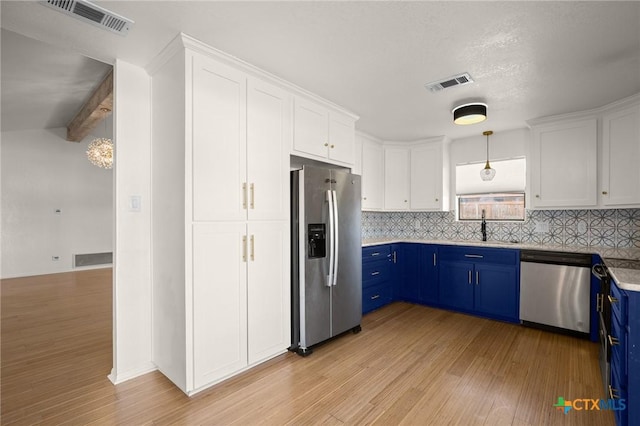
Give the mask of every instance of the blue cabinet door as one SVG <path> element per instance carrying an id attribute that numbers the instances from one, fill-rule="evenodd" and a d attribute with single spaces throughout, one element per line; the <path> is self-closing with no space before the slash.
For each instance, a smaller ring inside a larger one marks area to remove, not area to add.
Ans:
<path id="1" fill-rule="evenodd" d="M 473 264 L 468 262 L 455 262 L 443 261 L 440 263 L 439 284 L 439 301 L 442 305 L 457 309 L 469 311 L 473 309 L 474 305 Z"/>
<path id="2" fill-rule="evenodd" d="M 437 246 L 431 245 L 422 245 L 420 249 L 420 267 L 418 281 L 418 298 L 420 302 L 430 304 L 438 303 L 438 250 Z"/>
<path id="3" fill-rule="evenodd" d="M 394 248 L 397 248 L 396 255 L 397 268 L 400 273 L 399 279 L 397 283 L 398 295 L 398 299 L 410 302 L 419 302 L 419 297 L 418 292 L 420 276 L 420 244 L 405 243 L 403 244 L 394 244 Z"/>
<path id="4" fill-rule="evenodd" d="M 474 302 L 474 307 L 476 311 L 501 319 L 517 321 L 519 317 L 519 297 L 517 285 L 518 280 L 517 275 L 517 267 L 491 264 L 476 263 L 474 272 L 472 277 L 475 289 Z"/>

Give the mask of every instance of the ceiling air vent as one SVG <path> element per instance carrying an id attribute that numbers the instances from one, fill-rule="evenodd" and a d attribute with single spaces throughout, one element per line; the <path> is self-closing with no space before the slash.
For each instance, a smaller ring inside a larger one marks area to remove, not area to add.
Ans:
<path id="1" fill-rule="evenodd" d="M 447 88 L 469 84 L 474 82 L 471 76 L 467 73 L 464 73 L 441 80 L 425 84 L 425 87 L 432 92 L 437 92 Z"/>
<path id="2" fill-rule="evenodd" d="M 101 28 L 121 35 L 126 36 L 133 25 L 134 21 L 116 14 L 85 0 L 49 0 L 40 2 L 42 4 L 61 12 L 97 26 Z"/>

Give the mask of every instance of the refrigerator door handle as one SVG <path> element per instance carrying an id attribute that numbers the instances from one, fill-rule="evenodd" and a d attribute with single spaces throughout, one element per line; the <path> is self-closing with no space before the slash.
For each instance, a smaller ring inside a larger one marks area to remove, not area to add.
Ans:
<path id="1" fill-rule="evenodd" d="M 338 208 L 337 195 L 335 190 L 332 191 L 334 213 L 333 217 L 334 221 L 333 226 L 333 239 L 332 237 L 334 247 L 333 251 L 335 256 L 333 264 L 333 280 L 332 285 L 335 286 L 337 285 L 338 261 L 339 256 L 338 250 L 339 246 L 338 223 Z"/>
<path id="2" fill-rule="evenodd" d="M 335 258 L 334 247 L 334 210 L 333 195 L 331 190 L 327 190 L 326 193 L 328 203 L 329 213 L 329 237 L 330 241 L 329 248 L 329 269 L 327 277 L 326 286 L 331 287 L 333 284 L 333 274 Z"/>

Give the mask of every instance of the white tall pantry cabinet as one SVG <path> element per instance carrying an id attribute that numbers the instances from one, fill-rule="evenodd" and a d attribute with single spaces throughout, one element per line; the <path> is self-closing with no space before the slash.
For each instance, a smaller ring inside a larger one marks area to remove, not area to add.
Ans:
<path id="1" fill-rule="evenodd" d="M 192 394 L 251 366 L 284 352 L 290 344 L 289 209 L 289 153 L 292 135 L 292 97 L 288 92 L 257 77 L 218 52 L 182 35 L 166 48 L 149 69 L 152 79 L 152 173 L 154 361 L 160 370 L 187 394 Z"/>

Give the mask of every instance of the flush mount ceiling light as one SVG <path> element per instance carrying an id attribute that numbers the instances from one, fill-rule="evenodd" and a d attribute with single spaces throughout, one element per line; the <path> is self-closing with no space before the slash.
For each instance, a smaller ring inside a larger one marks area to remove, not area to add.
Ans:
<path id="1" fill-rule="evenodd" d="M 487 119 L 487 105 L 483 103 L 469 103 L 455 107 L 452 111 L 454 118 L 454 123 L 460 125 L 467 125 L 479 123 Z"/>
<path id="2" fill-rule="evenodd" d="M 493 131 L 486 131 L 482 133 L 485 135 L 487 139 L 486 143 L 487 151 L 487 160 L 484 168 L 480 172 L 481 179 L 484 181 L 490 181 L 494 178 L 496 174 L 496 170 L 491 168 L 489 161 L 489 136 L 493 134 Z"/>

